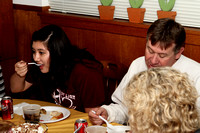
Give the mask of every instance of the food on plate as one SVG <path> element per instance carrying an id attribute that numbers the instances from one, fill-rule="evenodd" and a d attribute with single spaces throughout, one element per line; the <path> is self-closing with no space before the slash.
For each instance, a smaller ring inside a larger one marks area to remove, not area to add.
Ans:
<path id="1" fill-rule="evenodd" d="M 50 115 L 52 116 L 51 120 L 56 120 L 64 117 L 63 113 L 58 111 L 51 111 Z"/>
<path id="2" fill-rule="evenodd" d="M 29 123 L 24 123 L 17 125 L 12 128 L 11 131 L 13 133 L 44 133 L 46 130 L 43 126 L 39 124 Z"/>
<path id="3" fill-rule="evenodd" d="M 14 125 L 12 122 L 8 121 L 0 120 L 0 133 L 5 133 L 3 132 L 7 133 L 8 132 L 9 133 L 13 125 L 14 127 Z"/>
<path id="4" fill-rule="evenodd" d="M 45 109 L 41 108 L 40 110 L 40 114 L 46 114 L 47 113 Z"/>

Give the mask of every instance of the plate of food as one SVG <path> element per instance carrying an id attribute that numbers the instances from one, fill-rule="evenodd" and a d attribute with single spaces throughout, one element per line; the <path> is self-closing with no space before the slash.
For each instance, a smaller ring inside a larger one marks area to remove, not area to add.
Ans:
<path id="1" fill-rule="evenodd" d="M 48 129 L 47 125 L 43 123 L 30 123 L 18 122 L 20 123 L 15 123 L 15 126 L 12 127 L 11 130 L 12 133 L 19 133 L 19 132 L 23 133 L 27 132 L 34 133 L 32 132 L 37 133 L 46 133 Z"/>
<path id="2" fill-rule="evenodd" d="M 55 122 L 60 121 L 67 118 L 68 116 L 69 118 L 70 112 L 68 109 L 62 107 L 54 106 L 42 106 L 40 112 L 40 122 L 43 123 L 51 123 Z"/>

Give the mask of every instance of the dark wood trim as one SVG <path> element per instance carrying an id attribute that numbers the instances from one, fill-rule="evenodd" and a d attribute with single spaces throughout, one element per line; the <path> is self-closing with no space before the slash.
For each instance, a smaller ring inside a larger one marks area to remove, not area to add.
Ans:
<path id="1" fill-rule="evenodd" d="M 37 6 L 23 5 L 17 4 L 13 4 L 13 9 L 16 9 L 30 11 L 35 11 L 39 12 L 48 11 L 48 9 L 51 7 L 47 6 L 41 7 Z"/>
<path id="2" fill-rule="evenodd" d="M 147 23 L 139 24 L 131 23 L 127 20 L 122 20 L 116 19 L 109 21 L 111 20 L 102 20 L 98 18 L 100 17 L 89 16 L 73 14 L 67 14 L 55 12 L 40 12 L 39 15 L 41 18 L 42 24 L 56 24 L 65 27 L 71 27 L 81 29 L 92 30 L 105 32 L 117 34 L 124 35 L 139 37 L 145 38 L 147 30 L 151 23 Z M 198 28 L 193 28 L 185 27 L 187 36 L 186 41 L 188 44 L 200 45 L 200 29 Z"/>
<path id="3" fill-rule="evenodd" d="M 82 29 L 99 31 L 117 34 L 126 35 L 131 35 L 139 37 L 145 37 L 145 35 L 146 31 L 150 24 L 147 23 L 143 24 L 137 24 L 129 23 L 129 21 L 125 20 L 102 20 L 98 18 L 100 17 L 90 16 L 80 15 L 72 14 L 68 14 L 53 12 L 42 12 L 44 13 L 39 13 L 39 15 L 41 18 L 43 25 L 44 23 L 49 24 L 55 24 L 63 26 L 72 27 Z M 136 30 L 140 32 L 133 32 L 131 31 L 136 31 Z"/>

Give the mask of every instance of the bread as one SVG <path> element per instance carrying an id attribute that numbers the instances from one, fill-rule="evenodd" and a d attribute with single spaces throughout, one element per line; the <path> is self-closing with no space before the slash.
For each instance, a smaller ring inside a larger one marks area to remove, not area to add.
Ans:
<path id="1" fill-rule="evenodd" d="M 46 110 L 42 108 L 40 110 L 40 114 L 46 114 Z"/>
<path id="2" fill-rule="evenodd" d="M 51 111 L 50 115 L 52 116 L 51 120 L 56 120 L 62 118 L 64 117 L 62 116 L 64 116 L 62 112 L 56 111 Z"/>

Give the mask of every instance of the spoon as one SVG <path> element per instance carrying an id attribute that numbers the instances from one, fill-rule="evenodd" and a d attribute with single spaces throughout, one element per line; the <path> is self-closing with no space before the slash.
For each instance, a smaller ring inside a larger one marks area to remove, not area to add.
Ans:
<path id="1" fill-rule="evenodd" d="M 109 123 L 109 122 L 100 115 L 99 114 L 99 118 L 103 120 L 107 125 L 108 128 L 113 129 L 115 127 Z M 96 114 L 96 112 L 92 110 L 93 113 Z"/>
<path id="2" fill-rule="evenodd" d="M 30 62 L 32 63 L 28 63 L 28 65 L 32 65 L 41 66 L 43 64 L 38 64 L 34 62 Z"/>

